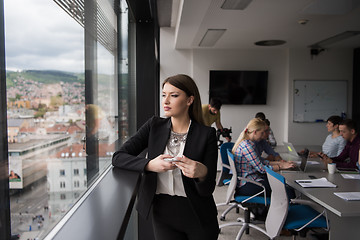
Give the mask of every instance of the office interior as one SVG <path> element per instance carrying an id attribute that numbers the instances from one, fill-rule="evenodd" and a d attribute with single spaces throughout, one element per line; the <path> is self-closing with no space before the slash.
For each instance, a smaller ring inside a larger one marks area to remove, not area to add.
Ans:
<path id="1" fill-rule="evenodd" d="M 246 2 L 244 9 L 224 9 L 223 4 L 228 1 L 204 0 L 193 1 L 179 0 L 126 0 L 128 14 L 126 19 L 122 18 L 120 5 L 126 2 L 121 0 L 107 1 L 93 0 L 82 3 L 84 14 L 96 5 L 111 5 L 116 25 L 115 41 L 116 47 L 112 51 L 114 70 L 114 97 L 110 100 L 114 105 L 115 121 L 119 121 L 116 138 L 122 140 L 115 143 L 115 148 L 125 140 L 120 129 L 121 112 L 126 108 L 127 114 L 126 124 L 127 137 L 132 135 L 152 115 L 163 115 L 161 104 L 161 84 L 166 77 L 181 73 L 192 76 L 199 87 L 202 103 L 209 103 L 209 70 L 264 70 L 269 72 L 266 105 L 223 105 L 221 109 L 221 121 L 224 127 L 231 127 L 233 139 L 237 138 L 248 121 L 258 112 L 264 112 L 271 123 L 271 127 L 279 144 L 284 141 L 299 145 L 321 145 L 327 134 L 324 122 L 300 123 L 293 121 L 294 88 L 294 80 L 340 80 L 347 81 L 347 109 L 343 109 L 347 116 L 360 124 L 360 81 L 360 1 L 338 1 L 310 0 L 292 1 L 282 0 L 272 1 L 260 0 L 232 2 Z M 99 152 L 88 152 L 86 160 L 88 184 L 87 189 L 73 205 L 84 211 L 83 207 L 88 205 L 88 210 L 92 208 L 88 197 L 105 180 L 114 179 L 126 189 L 128 182 L 117 175 L 126 176 L 134 181 L 124 200 L 119 193 L 108 204 L 116 209 L 117 201 L 126 201 L 126 207 L 118 214 L 123 214 L 126 224 L 120 219 L 115 220 L 120 226 L 115 226 L 112 230 L 119 239 L 148 239 L 151 229 L 149 223 L 138 217 L 133 209 L 139 176 L 115 171 L 109 168 L 103 171 L 99 158 Z M 4 0 L 0 0 L 0 52 L 1 102 L 0 130 L 2 134 L 1 143 L 1 175 L 7 177 L 9 156 L 7 133 L 6 64 L 5 58 L 7 49 L 5 43 Z M 95 22 L 88 22 L 84 25 L 85 85 L 85 104 L 91 104 L 97 101 L 97 72 L 94 51 L 100 39 L 94 39 Z M 6 206 L 0 209 L 0 239 L 9 239 L 11 232 L 10 190 L 8 178 L 1 178 L 0 206 Z M 258 46 L 253 43 L 265 40 L 284 40 L 284 44 L 276 46 Z M 72 214 L 86 223 L 91 220 L 76 213 L 76 209 L 70 214 L 66 214 L 67 218 L 62 219 L 63 226 L 72 219 Z M 322 45 L 321 41 L 352 31 L 353 35 Z M 209 30 L 220 30 L 221 34 L 208 42 L 203 39 Z M 69 233 L 62 232 L 60 226 L 60 235 L 51 230 L 46 239 L 59 239 Z M 128 22 L 127 40 L 120 36 L 122 21 Z M 92 149 L 98 149 L 99 142 L 92 142 L 88 137 L 84 142 Z M 125 58 L 128 70 L 125 84 L 121 69 Z M 103 183 L 102 187 L 109 193 L 116 191 L 116 186 Z M 103 224 L 111 223 L 117 216 L 110 216 Z M 122 95 L 124 88 L 127 92 L 126 99 Z M 125 100 L 127 107 L 120 104 L 121 100 Z M 60 5 L 64 1 L 53 1 Z"/>

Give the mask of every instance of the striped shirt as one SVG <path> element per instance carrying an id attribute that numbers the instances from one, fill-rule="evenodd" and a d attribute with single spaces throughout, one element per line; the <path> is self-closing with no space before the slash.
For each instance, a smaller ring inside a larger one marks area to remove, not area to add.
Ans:
<path id="1" fill-rule="evenodd" d="M 256 181 L 260 181 L 262 179 L 259 174 L 265 174 L 266 172 L 264 165 L 261 160 L 255 149 L 255 143 L 250 140 L 243 140 L 239 145 L 236 150 L 234 155 L 237 174 L 240 177 L 248 178 Z M 243 186 L 247 182 L 238 180 L 237 187 Z M 272 167 L 269 165 L 271 169 Z"/>

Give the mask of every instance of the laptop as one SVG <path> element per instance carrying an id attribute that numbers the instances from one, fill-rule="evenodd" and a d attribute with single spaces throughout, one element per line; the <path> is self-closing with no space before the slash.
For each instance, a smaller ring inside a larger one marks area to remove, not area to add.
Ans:
<path id="1" fill-rule="evenodd" d="M 282 172 L 290 171 L 305 172 L 306 170 L 306 168 L 309 156 L 310 156 L 310 151 L 306 148 L 305 147 L 304 153 L 303 153 L 299 156 L 299 154 L 297 153 L 300 158 L 301 158 L 300 164 L 295 167 L 291 169 L 282 170 Z"/>
<path id="2" fill-rule="evenodd" d="M 283 143 L 287 150 L 289 154 L 294 156 L 296 157 L 300 157 L 300 156 L 297 152 L 293 145 L 291 144 L 293 143 L 287 142 L 283 142 Z"/>
<path id="3" fill-rule="evenodd" d="M 286 148 L 284 153 L 281 153 L 281 157 L 286 160 L 290 161 L 294 161 L 297 162 L 301 161 L 301 157 L 297 152 L 293 145 L 291 143 L 287 142 L 282 142 L 284 143 L 284 147 Z"/>

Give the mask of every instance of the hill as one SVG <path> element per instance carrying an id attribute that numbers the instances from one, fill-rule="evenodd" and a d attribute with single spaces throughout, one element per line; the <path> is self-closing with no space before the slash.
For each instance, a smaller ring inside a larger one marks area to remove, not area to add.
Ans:
<path id="1" fill-rule="evenodd" d="M 70 82 L 79 82 L 84 83 L 84 74 L 66 72 L 53 70 L 24 70 L 20 72 L 8 71 L 7 71 L 6 75 L 7 87 L 15 86 L 14 85 L 13 80 L 18 78 L 21 77 L 25 79 L 31 80 L 47 84 L 56 83 L 60 82 L 60 81 L 72 83 Z"/>

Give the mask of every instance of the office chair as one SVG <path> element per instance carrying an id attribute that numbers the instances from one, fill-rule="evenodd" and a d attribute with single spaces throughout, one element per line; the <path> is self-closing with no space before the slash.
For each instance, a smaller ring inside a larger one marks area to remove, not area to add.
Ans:
<path id="1" fill-rule="evenodd" d="M 226 142 L 221 145 L 220 148 L 221 166 L 221 171 L 217 181 L 217 185 L 220 186 L 224 185 L 228 185 L 232 176 L 230 173 L 230 167 L 227 154 L 227 149 L 231 149 L 230 150 L 233 148 L 234 144 L 233 142 Z"/>
<path id="2" fill-rule="evenodd" d="M 226 214 L 235 208 L 239 209 L 240 208 L 244 210 L 244 218 L 238 218 L 237 222 L 233 222 L 220 225 L 219 228 L 220 230 L 225 227 L 230 226 L 243 226 L 247 234 L 249 233 L 249 227 L 256 224 L 250 224 L 250 211 L 254 208 L 263 207 L 270 203 L 270 198 L 266 198 L 266 191 L 264 186 L 260 183 L 250 179 L 237 176 L 236 168 L 235 167 L 234 156 L 229 149 L 227 151 L 230 168 L 233 174 L 228 189 L 226 197 L 226 201 L 224 205 L 230 205 L 221 215 L 219 220 L 224 221 Z M 235 191 L 238 179 L 243 181 L 250 182 L 259 186 L 262 187 L 263 190 L 252 196 L 246 196 L 240 195 L 233 198 Z M 217 206 L 221 206 L 219 203 Z"/>
<path id="3" fill-rule="evenodd" d="M 271 239 L 273 239 L 279 235 L 282 229 L 291 230 L 295 232 L 298 232 L 304 229 L 315 228 L 324 228 L 329 231 L 329 226 L 326 211 L 325 209 L 320 213 L 309 206 L 315 206 L 316 204 L 310 201 L 298 199 L 291 200 L 289 204 L 285 186 L 285 178 L 268 167 L 266 167 L 268 179 L 272 190 L 270 207 L 265 222 L 265 229 L 259 227 L 255 225 L 249 226 L 258 230 L 266 235 Z M 236 239 L 240 240 L 245 230 L 244 225 L 238 233 Z M 295 238 L 294 234 L 293 238 Z"/>

